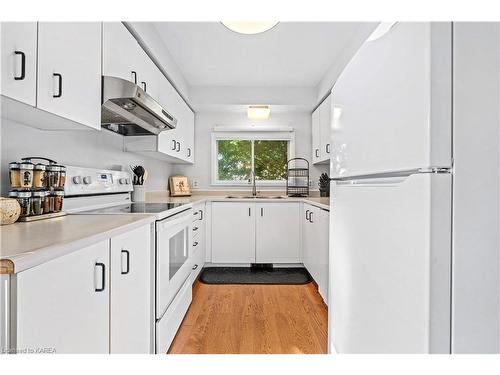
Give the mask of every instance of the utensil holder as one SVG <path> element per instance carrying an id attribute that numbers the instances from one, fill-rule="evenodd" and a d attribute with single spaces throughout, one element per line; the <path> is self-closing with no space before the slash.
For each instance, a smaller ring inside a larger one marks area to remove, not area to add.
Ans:
<path id="1" fill-rule="evenodd" d="M 132 192 L 132 201 L 135 202 L 144 202 L 146 197 L 146 193 L 145 186 L 141 185 L 135 185 L 133 186 L 134 190 Z"/>

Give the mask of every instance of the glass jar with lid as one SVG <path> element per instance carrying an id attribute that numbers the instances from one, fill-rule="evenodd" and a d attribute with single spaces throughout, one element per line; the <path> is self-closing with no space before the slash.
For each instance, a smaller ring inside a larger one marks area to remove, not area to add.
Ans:
<path id="1" fill-rule="evenodd" d="M 51 195 L 52 203 L 51 201 L 51 206 L 52 212 L 60 212 L 62 209 L 64 194 L 64 190 L 62 189 L 57 189 L 59 190 L 54 190 Z"/>
<path id="2" fill-rule="evenodd" d="M 20 188 L 27 188 L 25 189 L 31 188 L 33 184 L 34 164 L 30 162 L 24 162 L 23 160 L 23 162 L 19 164 L 20 174 Z"/>
<path id="3" fill-rule="evenodd" d="M 47 187 L 46 170 L 46 165 L 40 163 L 34 165 L 33 184 L 33 188 L 37 188 L 38 189 Z"/>
<path id="4" fill-rule="evenodd" d="M 41 190 L 37 191 L 33 191 L 31 195 L 30 206 L 31 204 L 31 211 L 33 215 L 41 215 L 45 213 L 44 208 L 44 203 L 46 196 L 46 191 L 44 190 Z"/>
<path id="5" fill-rule="evenodd" d="M 66 179 L 66 167 L 61 165 L 60 168 L 60 172 L 59 185 L 58 183 L 59 188 L 64 188 Z"/>
<path id="6" fill-rule="evenodd" d="M 12 188 L 14 189 L 22 187 L 21 186 L 20 163 L 16 162 L 13 162 L 9 163 L 9 175 L 11 189 Z"/>
<path id="7" fill-rule="evenodd" d="M 51 165 L 47 166 L 46 171 L 48 182 L 47 187 L 50 189 L 55 189 L 59 187 L 60 182 L 60 178 L 61 166 L 52 164 L 54 165 Z"/>
<path id="8" fill-rule="evenodd" d="M 31 207 L 30 203 L 31 199 L 31 195 L 32 193 L 28 191 L 20 191 L 15 193 L 17 193 L 17 194 L 16 198 L 20 206 L 21 210 L 20 215 L 21 217 L 25 216 L 29 216 L 31 213 Z"/>

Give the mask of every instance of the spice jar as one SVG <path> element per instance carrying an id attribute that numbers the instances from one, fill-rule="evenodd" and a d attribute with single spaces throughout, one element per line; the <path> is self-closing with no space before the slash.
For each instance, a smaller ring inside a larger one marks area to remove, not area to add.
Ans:
<path id="1" fill-rule="evenodd" d="M 16 162 L 13 162 L 9 163 L 9 172 L 10 184 L 11 188 L 19 188 L 22 186 L 21 185 L 20 164 Z"/>
<path id="2" fill-rule="evenodd" d="M 53 199 L 53 212 L 60 212 L 62 209 L 64 194 L 64 190 L 55 190 L 53 193 L 51 198 Z"/>
<path id="3" fill-rule="evenodd" d="M 31 212 L 30 205 L 31 192 L 27 191 L 21 191 L 17 192 L 17 197 L 16 197 L 20 206 L 21 210 L 20 216 L 29 216 Z"/>
<path id="4" fill-rule="evenodd" d="M 51 199 L 50 195 L 48 191 L 43 191 L 44 195 L 42 203 L 43 207 L 43 213 L 46 214 L 50 212 L 51 212 Z"/>
<path id="5" fill-rule="evenodd" d="M 66 167 L 64 166 L 60 166 L 61 170 L 60 171 L 60 176 L 58 185 L 60 188 L 64 188 L 66 179 Z"/>
<path id="6" fill-rule="evenodd" d="M 29 162 L 23 162 L 19 164 L 20 172 L 20 187 L 23 188 L 31 188 L 33 184 L 33 176 L 34 170 L 33 172 L 34 167 L 33 163 Z"/>
<path id="7" fill-rule="evenodd" d="M 42 164 L 36 164 L 34 166 L 33 183 L 33 187 L 36 188 L 43 188 L 47 186 L 46 181 L 46 165 Z"/>
<path id="8" fill-rule="evenodd" d="M 33 191 L 31 195 L 30 201 L 31 207 L 31 211 L 33 215 L 40 215 L 44 213 L 44 202 L 46 194 L 46 192 L 44 191 Z"/>
<path id="9" fill-rule="evenodd" d="M 59 187 L 61 166 L 57 165 L 50 165 L 46 168 L 47 172 L 46 173 L 48 178 L 48 182 L 47 187 L 50 189 L 55 189 Z"/>

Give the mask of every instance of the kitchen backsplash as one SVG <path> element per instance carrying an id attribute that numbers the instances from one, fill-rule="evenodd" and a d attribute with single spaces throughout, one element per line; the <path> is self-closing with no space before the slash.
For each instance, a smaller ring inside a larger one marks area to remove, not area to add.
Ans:
<path id="1" fill-rule="evenodd" d="M 142 165 L 149 170 L 149 178 L 146 186 L 146 190 L 167 190 L 168 178 L 172 173 L 172 165 L 166 162 L 123 151 L 123 141 L 122 137 L 107 131 L 90 131 L 82 130 L 60 131 L 43 131 L 5 119 L 1 117 L 1 195 L 6 196 L 9 190 L 8 165 L 9 161 L 16 161 L 27 156 L 41 156 L 53 159 L 64 165 L 112 169 L 128 168 L 129 165 Z"/>

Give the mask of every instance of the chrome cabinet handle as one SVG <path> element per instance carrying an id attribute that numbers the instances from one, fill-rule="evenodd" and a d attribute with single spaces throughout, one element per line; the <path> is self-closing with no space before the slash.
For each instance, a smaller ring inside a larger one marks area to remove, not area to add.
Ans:
<path id="1" fill-rule="evenodd" d="M 309 221 L 309 219 L 308 215 L 310 211 L 311 210 L 306 210 L 305 216 L 307 221 Z"/>
<path id="2" fill-rule="evenodd" d="M 264 214 L 263 209 L 263 208 L 262 206 L 260 212 L 261 210 L 261 217 L 263 217 L 263 212 Z"/>
<path id="3" fill-rule="evenodd" d="M 172 146 L 173 144 L 172 150 L 175 151 L 176 149 L 176 141 L 174 140 L 172 140 Z"/>
<path id="4" fill-rule="evenodd" d="M 131 71 L 131 75 L 133 79 L 134 84 L 137 84 L 137 72 L 135 71 Z"/>
<path id="5" fill-rule="evenodd" d="M 251 209 L 249 206 L 248 211 L 248 215 L 250 218 L 251 214 Z"/>
<path id="6" fill-rule="evenodd" d="M 58 73 L 53 73 L 53 77 L 57 77 L 58 79 L 58 92 L 57 94 L 53 94 L 53 98 L 60 98 L 62 95 L 62 90 L 63 82 L 62 75 Z"/>
<path id="7" fill-rule="evenodd" d="M 312 217 L 313 213 L 312 210 L 309 215 L 309 222 L 312 223 L 313 223 Z"/>
<path id="8" fill-rule="evenodd" d="M 193 244 L 193 247 L 197 246 L 199 244 L 196 240 Z"/>
<path id="9" fill-rule="evenodd" d="M 200 221 L 203 220 L 203 210 L 199 210 L 198 212 L 200 213 Z"/>
<path id="10" fill-rule="evenodd" d="M 101 287 L 99 288 L 95 288 L 95 292 L 101 292 L 105 290 L 105 265 L 104 263 L 96 262 L 95 265 L 96 269 L 97 267 L 101 267 L 102 273 L 101 283 Z"/>
<path id="11" fill-rule="evenodd" d="M 330 144 L 327 144 L 326 147 L 326 153 L 328 153 L 329 155 L 330 151 Z"/>
<path id="12" fill-rule="evenodd" d="M 21 51 L 17 51 L 17 49 L 14 53 L 21 56 L 21 72 L 20 76 L 14 76 L 14 79 L 17 80 L 24 80 L 25 78 L 26 57 L 25 53 Z"/>
<path id="13" fill-rule="evenodd" d="M 143 81 L 141 83 L 143 87 L 144 92 L 147 92 L 147 83 Z"/>
<path id="14" fill-rule="evenodd" d="M 193 227 L 193 231 L 195 231 L 199 229 L 198 227 Z"/>
<path id="15" fill-rule="evenodd" d="M 130 252 L 127 250 L 123 249 L 121 252 L 122 254 L 125 253 L 126 257 L 126 271 L 123 271 L 123 268 L 121 272 L 122 275 L 127 274 L 129 273 L 130 269 Z"/>
<path id="16" fill-rule="evenodd" d="M 315 152 L 315 156 L 318 157 L 319 157 L 319 149 L 316 149 Z"/>
<path id="17" fill-rule="evenodd" d="M 177 144 L 177 150 L 175 151 L 180 152 L 181 148 L 181 146 L 180 142 L 176 142 Z"/>
<path id="18" fill-rule="evenodd" d="M 191 155 L 191 149 L 189 148 L 186 150 L 188 151 L 188 155 L 186 156 L 190 157 Z"/>
<path id="19" fill-rule="evenodd" d="M 192 270 L 196 270 L 198 268 L 198 264 L 195 264 L 192 268 Z"/>

